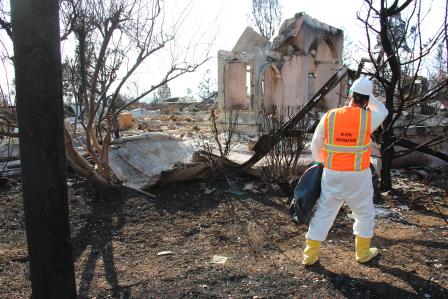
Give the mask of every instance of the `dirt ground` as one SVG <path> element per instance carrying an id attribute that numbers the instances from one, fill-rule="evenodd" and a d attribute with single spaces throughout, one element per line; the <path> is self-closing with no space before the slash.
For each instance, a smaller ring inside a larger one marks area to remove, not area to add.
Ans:
<path id="1" fill-rule="evenodd" d="M 394 171 L 394 191 L 381 194 L 375 241 L 382 255 L 367 265 L 358 264 L 354 259 L 354 246 L 348 207 L 341 209 L 327 240 L 322 246 L 320 263 L 306 269 L 300 264 L 307 226 L 291 223 L 288 212 L 288 197 L 275 187 L 255 181 L 248 177 L 238 177 L 205 185 L 198 182 L 162 187 L 152 190 L 154 197 L 128 194 L 117 194 L 111 198 L 95 199 L 86 182 L 73 176 L 69 177 L 69 197 L 71 229 L 75 264 L 76 280 L 79 298 L 448 298 L 448 226 L 443 217 L 448 217 L 447 181 L 448 167 L 432 173 L 414 169 Z M 15 181 L 9 190 L 0 191 L 0 298 L 26 298 L 30 296 L 30 286 L 20 181 Z M 251 182 L 255 183 L 257 193 L 242 189 L 244 185 Z M 214 256 L 228 257 L 224 263 L 213 263 Z M 423 181 L 425 175 L 430 183 Z"/>

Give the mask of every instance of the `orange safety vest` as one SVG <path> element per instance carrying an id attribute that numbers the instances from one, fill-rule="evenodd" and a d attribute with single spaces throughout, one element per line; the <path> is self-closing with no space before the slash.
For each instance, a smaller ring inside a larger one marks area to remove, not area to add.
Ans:
<path id="1" fill-rule="evenodd" d="M 333 170 L 344 171 L 359 171 L 370 167 L 370 156 L 371 155 L 370 144 L 371 111 L 355 107 L 343 107 L 331 110 L 326 114 L 325 123 L 324 163 L 325 167 Z"/>

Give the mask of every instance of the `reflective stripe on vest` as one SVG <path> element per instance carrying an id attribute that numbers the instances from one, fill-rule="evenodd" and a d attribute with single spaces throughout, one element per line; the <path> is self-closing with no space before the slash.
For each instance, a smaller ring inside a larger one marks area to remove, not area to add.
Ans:
<path id="1" fill-rule="evenodd" d="M 360 109 L 361 113 L 360 114 L 360 122 L 358 138 L 358 146 L 362 146 L 365 138 L 367 127 L 367 123 L 368 119 L 367 114 L 367 110 L 363 109 Z M 362 157 L 362 153 L 358 152 L 356 152 L 355 163 L 355 171 L 360 171 L 361 169 Z M 368 148 L 371 145 L 367 145 Z"/>
<path id="2" fill-rule="evenodd" d="M 333 112 L 330 112 L 328 124 L 329 144 L 333 144 L 334 142 L 334 126 L 336 114 L 335 111 L 331 111 Z M 333 151 L 332 151 L 328 153 L 327 164 L 329 165 L 326 167 L 331 168 L 332 168 Z"/>
<path id="3" fill-rule="evenodd" d="M 351 153 L 361 153 L 366 151 L 369 149 L 369 145 L 361 146 L 345 146 L 335 145 L 325 144 L 324 146 L 325 150 L 329 151 L 330 152 Z"/>
<path id="4" fill-rule="evenodd" d="M 363 156 L 367 159 L 370 155 L 370 132 L 366 132 L 370 130 L 369 121 L 369 112 L 364 109 L 357 109 L 359 112 L 359 123 L 356 145 L 346 145 L 336 144 L 335 139 L 335 126 L 338 108 L 330 111 L 326 121 L 326 142 L 324 145 L 324 150 L 326 155 L 325 164 L 327 168 L 338 170 L 348 170 L 359 171 L 363 169 Z M 347 161 L 353 161 L 353 166 L 345 165 L 341 166 L 341 164 Z M 345 156 L 342 159 L 340 154 L 353 154 L 352 158 Z M 345 112 L 350 113 L 351 117 L 353 117 L 354 110 L 344 111 Z M 347 130 L 347 131 L 354 135 L 353 129 L 356 130 L 356 128 L 349 128 L 353 131 Z M 335 164 L 334 159 L 337 157 L 339 164 L 333 165 Z M 364 163 L 364 168 L 366 168 L 367 162 Z M 338 121 L 338 126 L 342 126 L 341 125 Z M 350 140 L 350 142 L 354 142 L 355 140 Z M 366 144 L 362 143 L 366 140 Z M 338 142 L 341 143 L 340 139 Z"/>

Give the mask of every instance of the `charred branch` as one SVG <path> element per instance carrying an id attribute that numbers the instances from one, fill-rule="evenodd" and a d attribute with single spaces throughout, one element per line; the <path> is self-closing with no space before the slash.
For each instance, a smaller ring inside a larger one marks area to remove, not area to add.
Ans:
<path id="1" fill-rule="evenodd" d="M 431 155 L 443 160 L 443 161 L 448 162 L 448 154 L 438 151 L 432 149 L 428 147 L 428 144 L 418 144 L 409 140 L 405 139 L 402 139 L 398 141 L 397 140 L 396 145 L 405 147 L 409 149 L 410 150 L 400 152 L 396 152 L 396 157 L 400 157 L 410 153 L 414 151 L 418 151 L 427 154 Z"/>

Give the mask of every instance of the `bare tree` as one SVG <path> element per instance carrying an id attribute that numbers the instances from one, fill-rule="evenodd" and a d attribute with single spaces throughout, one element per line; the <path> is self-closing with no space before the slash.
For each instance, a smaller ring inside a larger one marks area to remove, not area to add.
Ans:
<path id="1" fill-rule="evenodd" d="M 95 166 L 91 165 L 73 149 L 70 131 L 66 130 L 66 144 L 68 161 L 74 169 L 100 186 L 108 187 L 111 183 L 109 163 L 109 151 L 113 129 L 113 123 L 121 111 L 183 74 L 194 71 L 208 59 L 208 49 L 199 54 L 200 50 L 193 42 L 181 51 L 181 56 L 175 53 L 176 35 L 187 15 L 181 15 L 172 27 L 167 26 L 161 0 L 111 0 L 105 1 L 83 0 L 65 0 L 62 4 L 62 14 L 65 27 L 62 33 L 62 39 L 74 37 L 77 46 L 71 69 L 73 90 L 78 105 L 83 106 L 82 124 L 86 138 L 85 148 L 91 157 Z M 157 78 L 152 78 L 150 82 L 135 94 L 134 98 L 120 107 L 116 107 L 117 100 L 136 75 L 138 69 L 149 67 L 145 63 L 152 58 L 164 56 L 164 67 Z"/>
<path id="2" fill-rule="evenodd" d="M 407 145 L 407 133 L 410 128 L 420 125 L 429 119 L 438 122 L 445 117 L 436 111 L 431 114 L 420 116 L 416 113 L 423 104 L 433 102 L 441 96 L 447 84 L 446 79 L 433 84 L 424 86 L 421 79 L 426 67 L 425 61 L 433 54 L 439 43 L 446 39 L 446 17 L 437 24 L 439 28 L 428 37 L 422 33 L 424 23 L 428 17 L 428 11 L 422 11 L 422 0 L 407 0 L 400 4 L 398 0 L 394 0 L 389 6 L 390 1 L 382 0 L 377 1 L 365 0 L 366 8 L 365 16 L 358 15 L 358 19 L 364 24 L 367 40 L 367 50 L 373 65 L 372 69 L 366 69 L 366 74 L 373 77 L 379 84 L 380 90 L 385 99 L 385 104 L 389 112 L 377 137 L 377 141 L 381 143 L 382 168 L 381 173 L 381 190 L 390 190 L 392 186 L 390 171 L 394 159 L 416 150 L 423 150 L 446 141 L 448 137 L 444 133 L 433 136 L 421 144 L 413 144 L 409 150 L 394 152 L 394 145 Z M 439 20 L 431 20 L 432 23 Z"/>
<path id="3" fill-rule="evenodd" d="M 268 179 L 282 186 L 287 185 L 298 178 L 300 171 L 300 158 L 306 143 L 311 135 L 306 133 L 309 123 L 308 118 L 304 118 L 291 130 L 287 132 L 282 132 L 281 141 L 270 146 L 271 149 L 264 159 L 262 171 L 264 176 Z M 266 114 L 264 113 L 259 116 L 260 124 L 258 128 L 258 135 L 261 136 L 267 134 L 271 134 L 278 131 L 286 121 L 292 117 L 296 111 L 300 110 L 300 107 L 288 107 L 279 110 L 276 106 L 272 108 L 273 114 Z"/>
<path id="4" fill-rule="evenodd" d="M 252 0 L 251 14 L 250 18 L 252 22 L 259 31 L 261 35 L 269 39 L 275 34 L 275 31 L 279 25 L 281 21 L 282 16 L 281 11 L 281 6 L 278 0 Z"/>
<path id="5" fill-rule="evenodd" d="M 225 112 L 224 111 L 223 121 L 218 124 L 217 120 L 218 118 L 214 110 L 211 110 L 210 118 L 211 122 L 210 129 L 212 135 L 208 136 L 202 135 L 198 140 L 198 146 L 202 149 L 208 163 L 213 170 L 214 174 L 220 175 L 223 173 L 226 162 L 232 149 L 235 145 L 235 140 L 239 133 L 238 116 L 239 118 L 239 110 L 231 109 Z"/>

